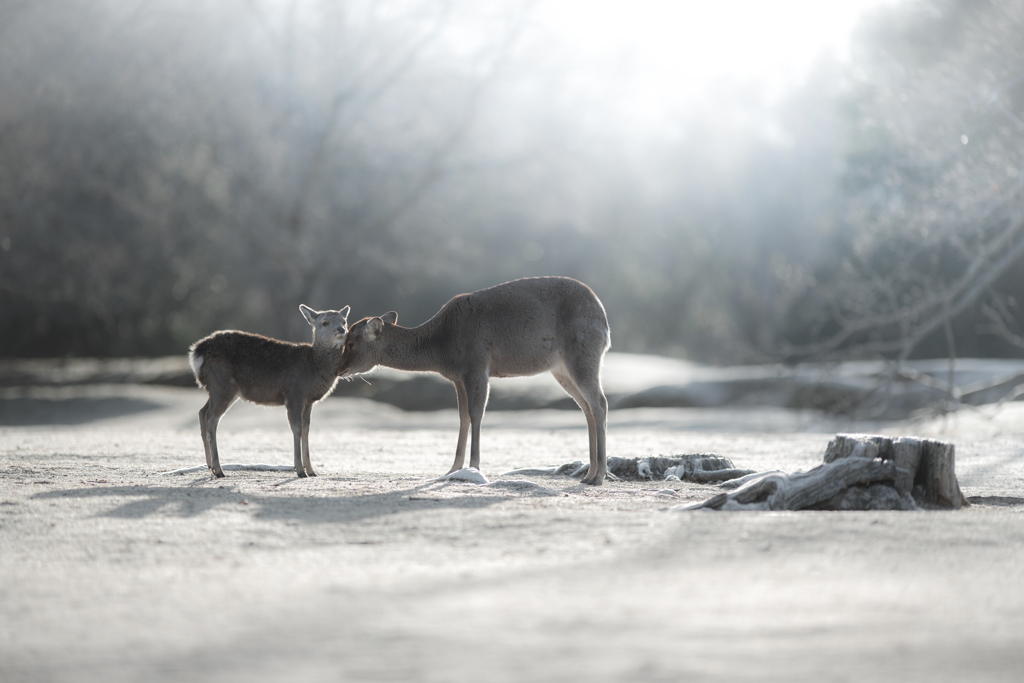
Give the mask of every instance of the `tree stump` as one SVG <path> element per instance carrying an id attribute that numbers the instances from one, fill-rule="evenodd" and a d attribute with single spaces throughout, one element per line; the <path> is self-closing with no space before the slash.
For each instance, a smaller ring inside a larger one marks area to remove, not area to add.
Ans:
<path id="1" fill-rule="evenodd" d="M 958 509 L 968 504 L 961 492 L 955 474 L 954 444 L 924 439 L 839 434 L 829 443 L 824 456 L 824 464 L 807 472 L 794 474 L 770 473 L 748 482 L 734 491 L 721 494 L 687 509 L 743 510 L 885 510 Z"/>

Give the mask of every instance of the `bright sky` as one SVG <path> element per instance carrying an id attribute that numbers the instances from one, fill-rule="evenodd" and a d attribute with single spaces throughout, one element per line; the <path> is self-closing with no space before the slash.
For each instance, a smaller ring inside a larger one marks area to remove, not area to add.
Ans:
<path id="1" fill-rule="evenodd" d="M 591 68 L 596 75 L 613 64 L 630 87 L 631 114 L 655 120 L 722 79 L 758 84 L 766 98 L 772 99 L 801 82 L 812 64 L 825 52 L 842 62 L 848 58 L 849 38 L 862 14 L 894 0 L 542 0 L 534 6 L 534 18 L 562 42 L 576 63 L 572 65 L 583 79 Z"/>

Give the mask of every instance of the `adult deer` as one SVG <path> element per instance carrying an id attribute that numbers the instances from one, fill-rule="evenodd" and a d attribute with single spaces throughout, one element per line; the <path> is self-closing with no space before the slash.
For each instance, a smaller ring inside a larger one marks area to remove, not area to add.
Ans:
<path id="1" fill-rule="evenodd" d="M 397 312 L 362 319 L 350 327 L 337 373 L 344 378 L 365 373 L 379 365 L 401 370 L 439 373 L 455 385 L 460 417 L 459 437 L 451 473 L 464 467 L 467 436 L 472 432 L 470 467 L 480 468 L 480 429 L 489 393 L 489 378 L 535 375 L 548 370 L 582 409 L 589 427 L 590 465 L 583 483 L 601 485 L 607 470 L 606 447 L 607 403 L 600 380 L 603 357 L 610 346 L 609 325 L 604 307 L 592 290 L 581 282 L 565 277 L 523 278 L 453 298 L 428 321 L 413 329 L 397 326 Z"/>

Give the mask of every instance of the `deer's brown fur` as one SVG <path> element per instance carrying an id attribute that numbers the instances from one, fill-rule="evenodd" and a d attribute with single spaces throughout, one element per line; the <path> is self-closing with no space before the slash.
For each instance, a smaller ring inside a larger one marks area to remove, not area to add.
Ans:
<path id="1" fill-rule="evenodd" d="M 239 397 L 257 404 L 285 406 L 294 437 L 294 468 L 299 477 L 316 476 L 309 458 L 308 435 L 312 405 L 331 393 L 338 381 L 337 370 L 347 329 L 348 306 L 338 311 L 315 311 L 303 305 L 299 308 L 313 328 L 313 343 L 290 343 L 255 334 L 233 330 L 216 332 L 192 345 L 189 358 L 198 383 L 208 391 L 209 399 L 198 414 L 208 466 L 216 477 L 223 477 L 217 446 L 216 433 L 220 418 Z"/>
<path id="2" fill-rule="evenodd" d="M 472 434 L 470 466 L 479 468 L 480 455 L 479 432 L 489 393 L 489 378 L 534 375 L 548 370 L 585 413 L 589 429 L 590 465 L 584 483 L 600 485 L 605 477 L 607 405 L 600 378 L 604 354 L 611 345 L 606 311 L 591 289 L 579 281 L 563 277 L 524 278 L 453 298 L 431 319 L 415 328 L 397 326 L 397 312 L 361 319 L 349 331 L 338 372 L 343 378 L 364 373 L 379 365 L 402 370 L 436 372 L 452 382 L 456 387 L 460 416 L 460 432 L 452 472 L 463 468 L 468 435 Z"/>

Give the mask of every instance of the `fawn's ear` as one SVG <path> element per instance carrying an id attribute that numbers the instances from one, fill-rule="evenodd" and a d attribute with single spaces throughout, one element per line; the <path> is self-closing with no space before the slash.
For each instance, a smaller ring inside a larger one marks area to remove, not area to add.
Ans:
<path id="1" fill-rule="evenodd" d="M 303 304 L 300 304 L 299 308 L 301 312 L 307 321 L 311 326 L 315 326 L 317 317 L 319 317 L 320 313 L 314 310 Z"/>
<path id="2" fill-rule="evenodd" d="M 384 323 L 393 324 L 397 324 L 397 312 L 391 311 L 384 314 L 380 317 Z"/>
<path id="3" fill-rule="evenodd" d="M 346 305 L 346 306 L 342 308 L 339 312 L 342 317 L 347 321 L 350 311 L 350 306 Z"/>
<path id="4" fill-rule="evenodd" d="M 365 338 L 369 341 L 374 341 L 383 329 L 383 320 L 379 317 L 367 319 Z"/>

